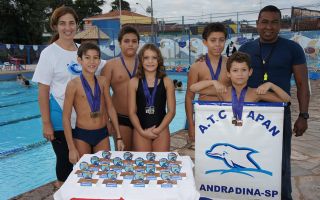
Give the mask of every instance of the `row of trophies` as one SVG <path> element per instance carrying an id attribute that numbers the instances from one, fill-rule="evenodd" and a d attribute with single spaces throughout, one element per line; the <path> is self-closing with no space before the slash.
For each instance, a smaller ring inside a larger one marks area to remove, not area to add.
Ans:
<path id="1" fill-rule="evenodd" d="M 155 180 L 163 187 L 169 188 L 178 183 L 177 180 L 182 180 L 182 177 L 186 177 L 186 173 L 181 173 L 181 161 L 177 161 L 177 154 L 172 152 L 168 153 L 167 158 L 162 158 L 156 161 L 156 154 L 151 152 L 146 154 L 146 160 L 141 157 L 139 157 L 133 160 L 133 154 L 130 152 L 123 152 L 123 160 L 119 157 L 115 157 L 111 160 L 111 152 L 107 151 L 102 151 L 102 159 L 97 156 L 92 156 L 90 160 L 91 165 L 87 162 L 82 162 L 79 164 L 80 170 L 76 171 L 76 173 L 80 178 L 78 182 L 83 186 L 91 186 L 96 183 L 97 183 L 98 179 L 93 179 L 93 174 L 96 173 L 99 177 L 104 179 L 103 183 L 108 187 L 117 187 L 118 184 L 122 184 L 124 180 L 116 178 L 120 175 L 126 180 L 131 180 L 131 183 L 136 187 L 144 187 L 151 180 Z M 157 180 L 158 176 L 163 180 Z"/>

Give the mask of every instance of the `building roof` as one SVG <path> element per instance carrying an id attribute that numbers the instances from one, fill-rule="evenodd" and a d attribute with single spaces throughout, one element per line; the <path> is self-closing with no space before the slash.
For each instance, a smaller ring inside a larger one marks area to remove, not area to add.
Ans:
<path id="1" fill-rule="evenodd" d="M 87 18 L 83 19 L 84 21 L 88 20 L 103 19 L 109 19 L 120 18 L 120 14 L 119 10 L 115 10 L 117 11 L 111 11 L 108 13 L 97 15 Z M 143 17 L 147 17 L 147 16 L 136 13 L 130 11 L 124 10 L 122 10 L 121 13 L 121 15 L 128 16 Z"/>
<path id="2" fill-rule="evenodd" d="M 99 29 L 97 26 L 92 26 L 87 29 L 76 34 L 74 38 L 75 39 L 100 39 L 105 40 L 110 39 L 110 37 Z"/>

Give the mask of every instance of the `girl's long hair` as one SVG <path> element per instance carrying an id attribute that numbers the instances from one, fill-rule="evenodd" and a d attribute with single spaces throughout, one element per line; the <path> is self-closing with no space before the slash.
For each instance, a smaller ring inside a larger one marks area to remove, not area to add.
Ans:
<path id="1" fill-rule="evenodd" d="M 145 44 L 141 49 L 138 54 L 139 63 L 136 75 L 136 77 L 141 78 L 145 78 L 145 75 L 143 67 L 143 59 L 144 53 L 146 50 L 150 50 L 154 52 L 156 52 L 157 56 L 158 64 L 156 76 L 158 78 L 162 78 L 166 76 L 165 68 L 163 64 L 164 63 L 163 58 L 161 54 L 161 52 L 158 47 L 153 44 L 149 43 L 150 44 Z"/>
<path id="2" fill-rule="evenodd" d="M 74 9 L 70 7 L 66 6 L 62 6 L 57 8 L 56 8 L 52 14 L 50 20 L 50 26 L 54 33 L 51 39 L 50 40 L 49 44 L 51 44 L 57 40 L 59 39 L 59 34 L 57 33 L 56 26 L 58 25 L 59 19 L 62 16 L 66 14 L 71 14 L 74 18 L 78 25 L 79 19 Z"/>

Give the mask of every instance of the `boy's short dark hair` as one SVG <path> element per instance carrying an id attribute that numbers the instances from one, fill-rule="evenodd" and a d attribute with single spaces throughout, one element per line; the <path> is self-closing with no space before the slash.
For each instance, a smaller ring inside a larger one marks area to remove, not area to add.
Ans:
<path id="1" fill-rule="evenodd" d="M 244 62 L 246 63 L 249 69 L 251 69 L 251 60 L 249 54 L 242 52 L 238 52 L 240 51 L 236 52 L 229 57 L 227 61 L 226 68 L 227 66 L 227 71 L 230 72 L 231 66 L 233 62 L 243 63 Z"/>
<path id="2" fill-rule="evenodd" d="M 279 9 L 275 6 L 271 5 L 267 5 L 269 6 L 266 6 L 260 10 L 258 17 L 258 21 L 260 19 L 262 11 L 263 12 L 274 12 L 279 14 L 281 20 L 281 13 L 280 9 Z"/>
<path id="3" fill-rule="evenodd" d="M 225 24 L 219 23 L 221 22 L 218 22 L 214 23 L 209 23 L 204 29 L 204 30 L 202 34 L 202 38 L 205 40 L 207 40 L 209 36 L 212 32 L 220 32 L 224 33 L 226 39 L 227 37 L 227 31 L 224 25 Z"/>
<path id="4" fill-rule="evenodd" d="M 127 26 L 123 27 L 120 31 L 120 32 L 118 36 L 118 42 L 121 43 L 122 39 L 125 34 L 127 34 L 131 33 L 136 35 L 137 36 L 138 42 L 139 44 L 140 36 L 137 30 L 133 27 L 129 26 Z"/>
<path id="5" fill-rule="evenodd" d="M 180 81 L 177 82 L 177 87 L 182 87 L 182 82 Z"/>
<path id="6" fill-rule="evenodd" d="M 78 49 L 77 54 L 78 57 L 82 58 L 83 55 L 89 50 L 96 50 L 98 52 L 99 56 L 99 58 L 101 57 L 101 53 L 100 49 L 96 44 L 89 42 L 84 42 L 86 43 L 82 43 Z"/>

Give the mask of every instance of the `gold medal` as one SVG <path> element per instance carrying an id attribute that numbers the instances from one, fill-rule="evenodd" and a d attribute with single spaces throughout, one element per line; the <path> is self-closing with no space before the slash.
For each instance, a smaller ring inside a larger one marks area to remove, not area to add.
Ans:
<path id="1" fill-rule="evenodd" d="M 242 126 L 243 125 L 243 121 L 241 120 L 236 120 L 235 126 Z"/>
<path id="2" fill-rule="evenodd" d="M 234 116 L 232 119 L 232 124 L 236 125 L 237 120 L 236 119 Z"/>
<path id="3" fill-rule="evenodd" d="M 96 112 L 90 112 L 90 116 L 91 118 L 95 118 L 99 117 L 101 113 L 98 111 Z"/>

